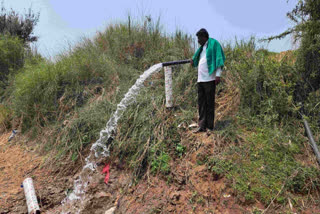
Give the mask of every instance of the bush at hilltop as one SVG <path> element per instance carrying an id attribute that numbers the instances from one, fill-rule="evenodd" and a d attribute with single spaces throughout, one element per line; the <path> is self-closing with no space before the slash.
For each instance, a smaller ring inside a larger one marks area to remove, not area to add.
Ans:
<path id="1" fill-rule="evenodd" d="M 4 90 L 8 83 L 7 81 L 9 73 L 15 71 L 19 69 L 23 66 L 24 60 L 24 46 L 22 41 L 17 37 L 12 37 L 8 35 L 1 35 L 0 33 L 0 91 L 0 96 L 4 95 Z"/>

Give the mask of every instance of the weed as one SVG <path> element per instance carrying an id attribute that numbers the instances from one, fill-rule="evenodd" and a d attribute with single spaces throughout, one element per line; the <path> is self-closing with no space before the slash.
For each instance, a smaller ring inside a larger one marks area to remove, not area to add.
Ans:
<path id="1" fill-rule="evenodd" d="M 209 170 L 215 174 L 215 175 L 220 176 L 224 175 L 232 170 L 233 166 L 233 164 L 231 160 L 223 160 L 216 158 L 210 158 L 206 163 L 208 167 Z"/>
<path id="2" fill-rule="evenodd" d="M 192 194 L 191 198 L 189 200 L 190 203 L 193 204 L 196 202 L 196 198 L 198 197 L 198 192 L 194 191 Z"/>
<path id="3" fill-rule="evenodd" d="M 156 173 L 160 171 L 160 172 L 164 174 L 168 174 L 170 171 L 170 167 L 169 163 L 170 159 L 169 155 L 163 152 L 162 152 L 152 160 L 151 165 L 151 171 L 152 173 Z"/>
<path id="4" fill-rule="evenodd" d="M 180 144 L 181 143 L 177 144 L 176 148 L 176 152 L 179 157 L 182 157 L 185 152 L 186 148 L 186 147 L 182 145 Z"/>
<path id="5" fill-rule="evenodd" d="M 300 150 L 293 149 L 291 144 L 295 144 L 299 145 L 299 142 L 295 140 L 289 135 L 283 135 L 284 132 L 277 130 L 266 128 L 261 129 L 256 128 L 255 132 L 251 133 L 250 137 L 247 137 L 248 142 L 246 144 L 237 146 L 233 148 L 228 153 L 229 161 L 223 161 L 215 159 L 211 160 L 208 165 L 211 170 L 219 175 L 226 174 L 228 179 L 232 179 L 234 188 L 239 195 L 243 195 L 247 202 L 253 202 L 255 198 L 266 204 L 270 203 L 271 199 L 275 197 L 283 186 L 285 188 L 281 191 L 281 195 L 277 199 L 277 203 L 285 203 L 284 199 L 288 196 L 289 192 L 306 193 L 306 191 L 317 191 L 319 188 L 319 179 L 316 178 L 319 171 L 311 166 L 304 166 L 297 162 L 294 157 Z"/>

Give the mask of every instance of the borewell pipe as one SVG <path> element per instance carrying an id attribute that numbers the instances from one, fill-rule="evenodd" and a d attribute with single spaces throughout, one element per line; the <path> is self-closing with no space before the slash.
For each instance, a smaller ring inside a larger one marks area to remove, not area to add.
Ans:
<path id="1" fill-rule="evenodd" d="M 162 63 L 163 68 L 164 66 L 165 82 L 165 87 L 166 103 L 166 107 L 168 108 L 172 108 L 173 106 L 173 101 L 172 84 L 172 68 L 169 66 L 176 65 L 189 63 L 192 61 L 189 59 L 187 60 L 174 61 L 166 62 Z"/>

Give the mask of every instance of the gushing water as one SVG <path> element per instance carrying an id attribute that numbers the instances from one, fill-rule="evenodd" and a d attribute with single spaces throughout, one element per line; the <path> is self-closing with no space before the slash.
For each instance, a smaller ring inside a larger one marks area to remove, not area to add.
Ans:
<path id="1" fill-rule="evenodd" d="M 110 138 L 112 141 L 112 134 L 115 130 L 119 119 L 128 106 L 133 103 L 140 90 L 143 86 L 144 81 L 151 75 L 159 71 L 162 67 L 162 63 L 154 65 L 144 72 L 137 80 L 134 85 L 130 88 L 121 101 L 117 106 L 117 108 L 107 123 L 105 128 L 100 131 L 100 136 L 98 140 L 91 146 L 90 153 L 86 159 L 85 158 L 86 163 L 81 172 L 78 178 L 74 182 L 74 188 L 73 192 L 66 197 L 62 202 L 63 205 L 73 203 L 73 202 L 81 199 L 80 203 L 84 201 L 85 196 L 86 188 L 90 182 L 92 175 L 96 170 L 98 161 L 109 156 L 109 150 Z"/>

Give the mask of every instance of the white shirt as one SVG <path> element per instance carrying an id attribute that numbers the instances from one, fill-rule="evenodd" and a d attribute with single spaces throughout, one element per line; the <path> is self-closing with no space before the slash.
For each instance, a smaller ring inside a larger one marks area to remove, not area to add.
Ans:
<path id="1" fill-rule="evenodd" d="M 206 52 L 208 40 L 203 47 L 203 49 L 200 55 L 200 58 L 198 68 L 198 81 L 196 82 L 205 82 L 214 81 L 216 76 L 219 77 L 220 77 L 222 71 L 221 67 L 217 68 L 211 75 L 209 75 L 209 71 L 207 63 Z"/>

